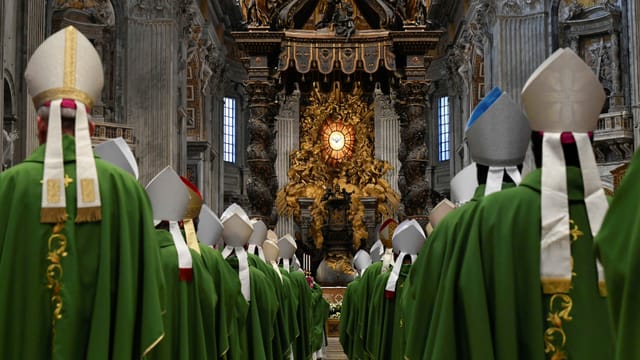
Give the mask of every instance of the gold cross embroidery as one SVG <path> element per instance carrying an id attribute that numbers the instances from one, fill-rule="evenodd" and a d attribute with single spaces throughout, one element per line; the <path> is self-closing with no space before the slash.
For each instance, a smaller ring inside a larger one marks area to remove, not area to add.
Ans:
<path id="1" fill-rule="evenodd" d="M 74 180 L 68 176 L 65 172 L 64 183 L 66 189 L 69 185 L 69 184 L 73 182 Z M 43 180 L 41 180 L 40 182 L 42 185 L 43 181 Z"/>
<path id="2" fill-rule="evenodd" d="M 69 184 L 73 182 L 74 180 L 68 176 L 69 175 L 65 173 L 64 182 L 65 187 L 66 189 L 69 185 Z"/>
<path id="3" fill-rule="evenodd" d="M 572 241 L 576 241 L 579 237 L 584 235 L 584 233 L 580 230 L 579 230 L 578 226 L 575 222 L 574 220 L 570 220 L 570 225 L 573 225 L 573 227 L 570 232 L 571 238 L 572 236 Z"/>

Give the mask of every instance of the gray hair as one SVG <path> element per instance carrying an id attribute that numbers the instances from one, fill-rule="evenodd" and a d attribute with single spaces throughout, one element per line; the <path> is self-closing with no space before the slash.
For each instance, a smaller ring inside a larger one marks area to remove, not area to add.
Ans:
<path id="1" fill-rule="evenodd" d="M 37 113 L 38 116 L 43 119 L 48 119 L 50 114 L 50 107 L 48 106 L 43 105 L 38 108 Z M 61 117 L 75 119 L 76 113 L 76 109 L 66 108 L 61 108 Z M 89 121 L 93 120 L 92 116 L 88 113 L 87 112 L 87 117 Z"/>

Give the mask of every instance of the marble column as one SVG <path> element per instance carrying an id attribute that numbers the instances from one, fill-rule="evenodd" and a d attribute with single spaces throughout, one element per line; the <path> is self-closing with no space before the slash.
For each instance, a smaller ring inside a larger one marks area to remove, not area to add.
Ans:
<path id="1" fill-rule="evenodd" d="M 425 80 L 403 80 L 399 86 L 396 107 L 398 114 L 401 114 L 400 131 L 401 141 L 398 153 L 398 158 L 401 164 L 399 171 L 398 187 L 401 195 L 401 202 L 404 208 L 404 215 L 410 218 L 415 218 L 426 225 L 427 217 L 427 206 L 429 202 L 430 186 L 426 173 L 428 162 L 427 146 L 425 141 L 427 137 L 425 110 L 427 106 L 426 99 L 428 84 Z"/>
<path id="2" fill-rule="evenodd" d="M 247 193 L 250 203 L 249 213 L 251 217 L 260 218 L 270 227 L 274 227 L 277 220 L 277 215 L 274 208 L 275 198 L 278 188 L 278 180 L 274 166 L 277 154 L 274 144 L 275 107 L 276 91 L 272 82 L 264 80 L 247 80 L 246 89 L 249 96 L 249 118 L 247 126 L 249 141 L 247 148 L 247 162 L 250 173 L 246 184 L 247 188 Z"/>
<path id="3" fill-rule="evenodd" d="M 296 89 L 292 94 L 286 97 L 277 117 L 275 126 L 276 132 L 275 144 L 278 155 L 275 162 L 275 166 L 278 182 L 278 188 L 281 189 L 288 183 L 289 157 L 291 153 L 299 148 L 299 139 L 300 127 L 299 123 L 300 111 L 300 91 Z M 293 217 L 289 217 L 279 216 L 275 231 L 280 237 L 288 233 L 293 235 L 295 232 Z"/>
<path id="4" fill-rule="evenodd" d="M 182 139 L 186 136 L 185 125 L 178 121 L 176 68 L 178 49 L 176 24 L 173 20 L 163 19 L 142 19 L 130 18 L 127 23 L 127 43 L 133 45 L 127 47 L 126 60 L 125 105 L 126 121 L 135 128 L 138 151 L 138 158 L 140 170 L 140 182 L 145 185 L 156 174 L 169 164 L 179 173 L 183 172 L 181 159 L 186 157 Z"/>
<path id="5" fill-rule="evenodd" d="M 375 122 L 374 126 L 375 138 L 375 158 L 390 163 L 393 168 L 383 177 L 391 186 L 394 191 L 399 192 L 398 183 L 398 175 L 400 168 L 400 162 L 397 155 L 401 140 L 400 137 L 400 123 L 398 115 L 396 113 L 389 95 L 384 94 L 378 87 L 374 92 L 374 106 Z"/>

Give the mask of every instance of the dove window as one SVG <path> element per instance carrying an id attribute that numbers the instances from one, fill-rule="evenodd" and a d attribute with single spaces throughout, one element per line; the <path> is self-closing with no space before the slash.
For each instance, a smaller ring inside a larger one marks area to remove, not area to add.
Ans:
<path id="1" fill-rule="evenodd" d="M 234 98 L 224 97 L 223 134 L 223 147 L 224 161 L 228 162 L 235 163 L 235 157 L 236 153 L 235 149 L 236 127 L 236 99 Z"/>

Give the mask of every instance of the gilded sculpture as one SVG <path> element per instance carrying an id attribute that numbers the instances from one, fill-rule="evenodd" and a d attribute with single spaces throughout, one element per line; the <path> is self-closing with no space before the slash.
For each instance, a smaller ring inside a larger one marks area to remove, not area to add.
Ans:
<path id="1" fill-rule="evenodd" d="M 338 187 L 352 194 L 353 199 L 349 211 L 349 219 L 353 227 L 353 249 L 359 248 L 362 240 L 368 239 L 368 233 L 363 221 L 364 213 L 364 206 L 358 199 L 362 197 L 374 197 L 378 199 L 377 214 L 382 217 L 393 217 L 399 206 L 399 196 L 383 177 L 391 168 L 391 164 L 374 158 L 374 130 L 373 126 L 374 106 L 362 100 L 363 91 L 357 83 L 351 93 L 344 93 L 337 82 L 329 94 L 322 93 L 316 84 L 310 95 L 309 105 L 303 109 L 301 120 L 300 148 L 290 154 L 289 183 L 279 191 L 276 200 L 276 205 L 280 215 L 293 216 L 296 221 L 300 222 L 300 207 L 297 200 L 304 197 L 312 198 L 314 202 L 311 208 L 312 224 L 310 224 L 310 234 L 317 248 L 322 248 L 323 240 L 321 228 L 327 215 L 322 198 L 328 188 Z M 322 140 L 323 130 L 327 118 L 338 119 L 347 126 L 352 128 L 355 136 L 352 156 L 346 157 L 336 163 L 326 161 L 325 153 L 327 144 Z"/>

